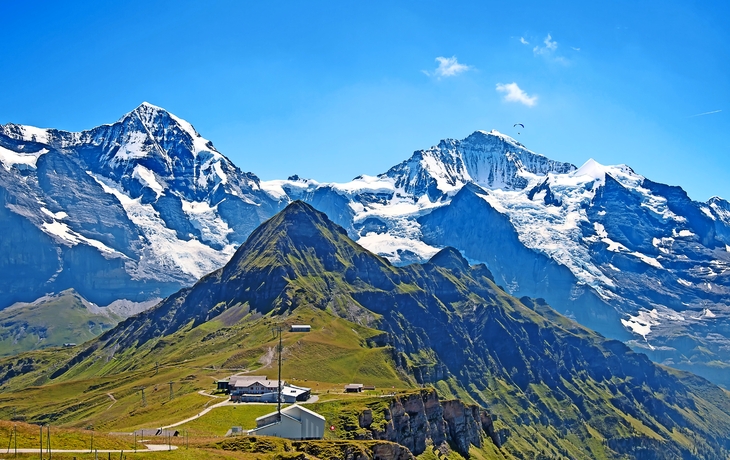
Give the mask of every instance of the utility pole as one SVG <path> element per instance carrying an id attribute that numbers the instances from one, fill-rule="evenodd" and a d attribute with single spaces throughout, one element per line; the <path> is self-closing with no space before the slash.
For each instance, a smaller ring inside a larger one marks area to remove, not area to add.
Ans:
<path id="1" fill-rule="evenodd" d="M 142 403 L 141 407 L 146 407 L 146 399 L 145 395 L 144 390 L 146 387 L 140 386 L 139 387 L 135 387 L 132 389 L 136 390 L 140 390 L 141 392 Z"/>
<path id="2" fill-rule="evenodd" d="M 169 381 L 171 382 L 168 382 L 170 387 L 170 392 L 169 399 L 172 400 L 173 398 L 173 381 Z"/>
<path id="3" fill-rule="evenodd" d="M 281 325 L 274 327 L 274 335 L 278 334 L 279 339 L 279 343 L 277 348 L 278 354 L 278 384 L 277 407 L 277 420 L 281 423 L 281 403 L 282 385 L 281 378 L 282 356 L 282 335 L 283 329 Z"/>

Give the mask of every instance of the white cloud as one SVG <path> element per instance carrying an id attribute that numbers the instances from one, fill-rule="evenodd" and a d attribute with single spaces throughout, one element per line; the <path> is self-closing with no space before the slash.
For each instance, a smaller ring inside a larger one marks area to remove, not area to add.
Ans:
<path id="1" fill-rule="evenodd" d="M 536 55 L 545 55 L 550 56 L 556 49 L 557 51 L 558 43 L 553 40 L 549 33 L 544 40 L 544 47 L 536 46 L 533 49 L 533 53 Z"/>
<path id="2" fill-rule="evenodd" d="M 520 37 L 520 43 L 525 44 L 523 45 L 528 45 L 529 43 L 524 37 Z"/>
<path id="3" fill-rule="evenodd" d="M 495 89 L 499 92 L 505 93 L 504 100 L 511 102 L 518 102 L 530 107 L 534 106 L 537 102 L 537 96 L 530 96 L 514 82 L 507 84 L 498 83 Z"/>
<path id="4" fill-rule="evenodd" d="M 455 55 L 449 58 L 443 57 L 437 57 L 435 60 L 440 64 L 433 72 L 423 71 L 427 76 L 436 76 L 437 78 L 446 77 L 452 77 L 472 69 L 473 67 L 459 63 Z"/>

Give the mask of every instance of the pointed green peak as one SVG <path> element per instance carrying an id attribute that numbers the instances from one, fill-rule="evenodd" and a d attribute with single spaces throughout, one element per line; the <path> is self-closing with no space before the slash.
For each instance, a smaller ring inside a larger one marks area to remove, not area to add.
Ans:
<path id="1" fill-rule="evenodd" d="M 346 231 L 341 227 L 330 220 L 327 215 L 317 210 L 310 205 L 300 200 L 296 200 L 291 203 L 283 210 L 261 226 L 260 229 L 268 230 L 270 227 L 284 229 L 289 239 L 294 240 L 301 238 L 309 238 L 314 237 L 318 234 L 326 233 L 330 232 L 336 234 L 347 236 Z"/>
<path id="2" fill-rule="evenodd" d="M 469 263 L 461 254 L 458 250 L 452 247 L 445 247 L 432 257 L 427 263 L 448 269 L 457 272 L 461 272 L 469 269 Z"/>

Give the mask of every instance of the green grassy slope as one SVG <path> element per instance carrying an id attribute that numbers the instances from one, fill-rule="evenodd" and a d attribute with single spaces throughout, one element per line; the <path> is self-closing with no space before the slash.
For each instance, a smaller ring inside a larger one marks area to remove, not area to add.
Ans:
<path id="1" fill-rule="evenodd" d="M 427 264 L 396 268 L 350 241 L 343 230 L 306 204 L 296 202 L 256 230 L 226 266 L 158 305 L 84 345 L 79 352 L 31 353 L 0 361 L 0 417 L 9 417 L 9 406 L 20 406 L 27 417 L 78 426 L 93 422 L 109 429 L 140 427 L 153 423 L 160 425 L 195 414 L 207 401 L 195 392 L 212 384 L 213 380 L 241 370 L 274 376 L 276 340 L 271 329 L 292 324 L 312 324 L 312 333 L 284 333 L 284 377 L 313 388 L 326 401 L 344 384 L 354 382 L 400 388 L 431 384 L 444 396 L 476 402 L 494 414 L 495 425 L 503 442 L 502 454 L 520 458 L 692 458 L 705 459 L 726 458 L 730 449 L 730 399 L 727 393 L 699 377 L 654 365 L 646 358 L 563 317 L 539 300 L 513 298 L 496 285 L 485 266 L 471 266 L 453 249 L 444 249 Z M 176 382 L 180 393 L 170 402 L 166 382 Z M 43 403 L 40 407 L 22 401 L 30 392 Z M 141 407 L 139 386 L 147 387 L 147 407 Z M 113 406 L 108 392 L 118 400 Z"/>
<path id="2" fill-rule="evenodd" d="M 69 343 L 80 344 L 97 336 L 118 324 L 123 318 L 112 313 L 95 313 L 89 310 L 80 296 L 71 289 L 60 294 L 29 304 L 22 304 L 0 311 L 0 356 L 16 355 L 21 352 L 37 349 L 62 346 Z"/>

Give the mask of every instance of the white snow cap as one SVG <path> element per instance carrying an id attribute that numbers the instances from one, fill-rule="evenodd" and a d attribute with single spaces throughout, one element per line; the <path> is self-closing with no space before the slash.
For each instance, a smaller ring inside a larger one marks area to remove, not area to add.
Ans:
<path id="1" fill-rule="evenodd" d="M 573 176 L 579 177 L 580 176 L 588 176 L 594 179 L 602 182 L 605 181 L 606 167 L 591 158 L 587 161 L 579 168 L 574 172 L 573 171 Z"/>

